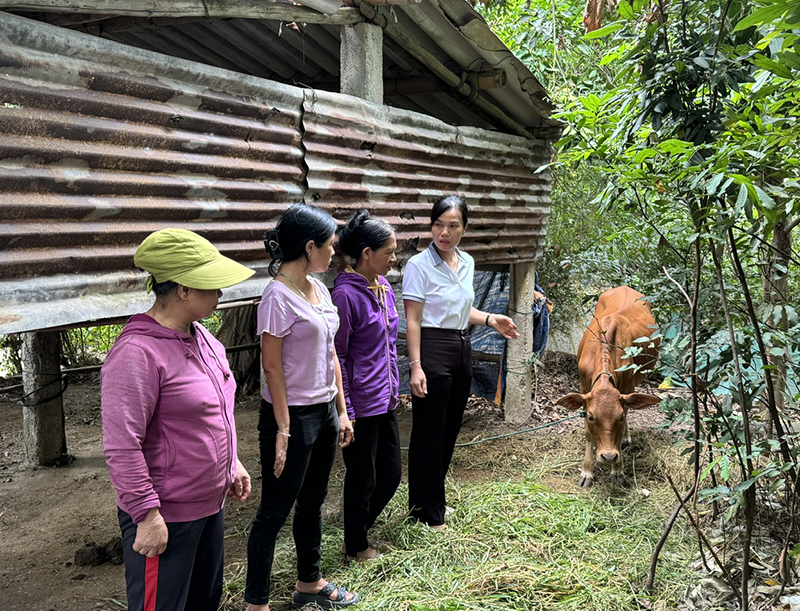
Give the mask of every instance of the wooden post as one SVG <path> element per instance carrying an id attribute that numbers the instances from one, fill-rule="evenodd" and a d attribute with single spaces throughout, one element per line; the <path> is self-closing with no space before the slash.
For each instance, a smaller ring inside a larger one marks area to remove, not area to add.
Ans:
<path id="1" fill-rule="evenodd" d="M 30 465 L 50 465 L 65 462 L 68 458 L 66 443 L 60 364 L 60 339 L 58 331 L 24 332 L 21 354 L 24 396 L 23 415 L 23 436 L 27 460 Z"/>
<path id="2" fill-rule="evenodd" d="M 511 264 L 511 280 L 509 302 L 509 313 L 517 326 L 521 338 L 508 341 L 507 346 L 508 350 L 505 404 L 505 420 L 514 424 L 521 424 L 527 421 L 531 412 L 531 396 L 532 372 L 530 361 L 533 349 L 533 321 L 532 310 L 535 281 L 535 265 L 531 263 Z"/>
<path id="3" fill-rule="evenodd" d="M 376 25 L 365 23 L 341 26 L 340 69 L 340 90 L 342 94 L 352 95 L 382 105 L 384 96 L 383 83 L 383 29 Z"/>

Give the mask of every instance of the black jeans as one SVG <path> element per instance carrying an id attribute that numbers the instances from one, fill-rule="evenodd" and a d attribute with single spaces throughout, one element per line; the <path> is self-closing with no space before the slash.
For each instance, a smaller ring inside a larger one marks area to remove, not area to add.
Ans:
<path id="1" fill-rule="evenodd" d="M 445 498 L 445 480 L 461 425 L 466 404 L 469 397 L 472 377 L 471 348 L 468 334 L 464 331 L 427 328 L 423 328 L 421 335 L 421 365 L 427 380 L 427 395 L 421 398 L 412 395 L 412 429 L 409 447 L 409 507 L 411 516 L 432 526 L 444 524 Z"/>
<path id="2" fill-rule="evenodd" d="M 368 548 L 367 533 L 393 496 L 400 482 L 402 469 L 398 428 L 396 414 L 393 410 L 384 414 L 358 418 L 354 422 L 355 440 L 342 450 L 346 471 L 343 494 L 344 539 L 348 555 L 352 556 Z"/>
<path id="3" fill-rule="evenodd" d="M 277 428 L 272 404 L 262 401 L 258 425 L 262 474 L 262 497 L 248 538 L 248 562 L 245 595 L 247 603 L 261 605 L 269 602 L 270 575 L 278 533 L 294 505 L 293 533 L 297 557 L 297 577 L 300 582 L 315 582 L 321 578 L 320 572 L 322 525 L 322 506 L 328 492 L 328 481 L 338 443 L 339 423 L 334 401 L 308 406 L 289 406 L 290 434 L 285 465 L 280 478 L 274 476 L 275 448 Z"/>
<path id="4" fill-rule="evenodd" d="M 138 529 L 128 513 L 118 508 L 118 519 L 122 533 L 128 609 L 132 611 L 142 611 L 146 608 L 158 611 L 216 611 L 222 595 L 223 578 L 224 509 L 209 517 L 193 521 L 167 523 L 168 541 L 166 551 L 158 557 L 147 558 L 132 549 Z"/>

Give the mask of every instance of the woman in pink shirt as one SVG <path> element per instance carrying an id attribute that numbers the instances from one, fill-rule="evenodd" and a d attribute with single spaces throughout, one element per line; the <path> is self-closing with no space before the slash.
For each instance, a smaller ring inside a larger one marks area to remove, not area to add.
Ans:
<path id="1" fill-rule="evenodd" d="M 243 502 L 250 494 L 250 478 L 237 456 L 234 410 L 235 383 L 222 344 L 198 322 L 215 310 L 223 289 L 249 278 L 254 272 L 222 255 L 208 240 L 184 229 L 162 229 L 148 236 L 134 254 L 134 265 L 150 273 L 146 287 L 156 295 L 151 309 L 130 319 L 109 354 L 101 371 L 101 398 L 104 450 L 112 484 L 117 492 L 118 518 L 122 533 L 128 610 L 217 611 L 223 587 L 224 506 L 226 495 Z"/>
<path id="2" fill-rule="evenodd" d="M 309 274 L 324 272 L 330 267 L 336 223 L 329 214 L 318 208 L 297 203 L 283 214 L 275 231 L 267 232 L 265 244 L 273 260 L 269 270 L 275 278 L 265 289 L 258 311 L 258 331 L 261 336 L 262 362 L 266 380 L 259 420 L 259 432 L 262 472 L 262 497 L 248 539 L 248 565 L 245 595 L 249 611 L 265 611 L 269 609 L 270 574 L 278 532 L 294 506 L 293 532 L 297 556 L 297 580 L 291 603 L 296 606 L 313 603 L 326 609 L 350 606 L 358 601 L 358 596 L 323 579 L 320 572 L 322 524 L 321 513 L 337 445 L 345 447 L 353 440 L 353 428 L 347 414 L 339 361 L 335 353 L 334 340 L 339 323 L 338 315 L 325 286 Z"/>

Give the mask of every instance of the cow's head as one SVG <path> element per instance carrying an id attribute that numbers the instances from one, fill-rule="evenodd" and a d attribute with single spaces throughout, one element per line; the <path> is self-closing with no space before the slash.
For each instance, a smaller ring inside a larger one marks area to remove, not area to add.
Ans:
<path id="1" fill-rule="evenodd" d="M 591 439 L 596 451 L 595 459 L 599 462 L 615 462 L 620 458 L 622 440 L 627 430 L 626 421 L 628 409 L 639 410 L 656 404 L 661 401 L 658 397 L 640 393 L 622 394 L 610 383 L 597 384 L 588 394 L 571 393 L 559 398 L 556 403 L 572 411 L 585 410 L 585 423 L 587 439 Z"/>

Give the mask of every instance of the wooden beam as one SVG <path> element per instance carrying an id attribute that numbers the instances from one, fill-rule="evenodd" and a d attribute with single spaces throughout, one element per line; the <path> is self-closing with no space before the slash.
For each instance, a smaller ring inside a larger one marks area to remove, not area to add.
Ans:
<path id="1" fill-rule="evenodd" d="M 340 0 L 300 0 L 296 3 L 283 0 L 103 0 L 0 0 L 0 10 L 15 10 L 73 14 L 77 13 L 150 18 L 223 18 L 268 19 L 292 22 L 344 24 L 361 22 L 364 18 L 354 19 L 359 10 L 352 8 L 341 8 Z M 338 21 L 316 21 L 315 17 L 336 17 Z M 346 15 L 348 21 L 340 21 Z"/>
<path id="2" fill-rule="evenodd" d="M 491 117 L 496 120 L 512 133 L 529 139 L 533 136 L 528 129 L 506 114 L 503 110 L 484 98 L 475 94 L 480 88 L 463 80 L 444 64 L 409 33 L 374 7 L 365 3 L 360 3 L 360 10 L 367 20 L 383 28 L 386 34 L 393 39 L 408 52 L 453 90 L 469 100 L 472 104 Z"/>
<path id="3" fill-rule="evenodd" d="M 384 80 L 384 95 L 405 95 L 421 93 L 430 93 L 441 89 L 440 83 L 433 79 L 425 77 L 411 77 L 402 79 L 390 79 Z M 469 73 L 467 81 L 480 90 L 493 89 L 504 87 L 508 78 L 503 70 L 478 73 Z"/>

